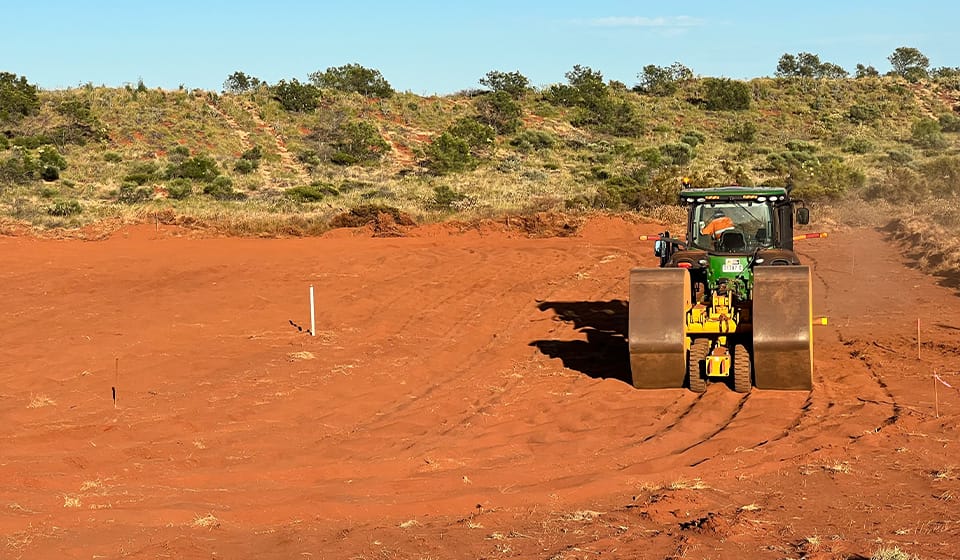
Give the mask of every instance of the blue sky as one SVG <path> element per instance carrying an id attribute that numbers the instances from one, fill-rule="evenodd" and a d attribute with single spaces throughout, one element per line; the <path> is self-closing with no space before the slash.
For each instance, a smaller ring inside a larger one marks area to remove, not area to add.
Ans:
<path id="1" fill-rule="evenodd" d="M 3 1 L 4 30 L 0 35 L 0 71 L 16 73 L 45 89 L 71 88 L 91 81 L 95 85 L 119 86 L 141 80 L 149 87 L 220 90 L 227 76 L 237 70 L 270 83 L 293 77 L 305 82 L 311 72 L 354 62 L 380 71 L 396 90 L 422 94 L 443 94 L 479 87 L 478 80 L 490 70 L 520 71 L 536 86 L 565 81 L 564 73 L 579 63 L 632 86 L 645 65 L 685 64 L 697 75 L 741 79 L 773 75 L 781 54 L 809 52 L 853 72 L 857 63 L 875 66 L 881 73 L 889 70 L 888 56 L 899 46 L 915 47 L 930 59 L 931 67 L 960 66 L 960 9 L 955 1 L 822 0 L 784 1 L 692 0 L 680 2 L 536 0 L 418 1 L 328 1 L 168 0 L 163 2 L 72 0 Z"/>

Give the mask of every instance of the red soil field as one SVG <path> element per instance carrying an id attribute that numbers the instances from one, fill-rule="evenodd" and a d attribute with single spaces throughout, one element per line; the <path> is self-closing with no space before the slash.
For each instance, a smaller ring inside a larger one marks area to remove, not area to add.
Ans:
<path id="1" fill-rule="evenodd" d="M 404 228 L 404 237 L 376 238 L 367 230 L 336 230 L 320 238 L 274 239 L 217 238 L 161 225 L 127 227 L 100 241 L 0 237 L 0 342 L 0 558 L 868 558 L 879 549 L 896 547 L 927 560 L 960 556 L 960 391 L 960 300 L 954 290 L 910 267 L 909 250 L 871 229 L 841 231 L 797 245 L 802 259 L 813 267 L 815 314 L 829 317 L 830 325 L 815 327 L 814 391 L 736 393 L 717 383 L 701 396 L 684 390 L 639 391 L 631 387 L 626 342 L 628 270 L 656 264 L 649 244 L 636 239 L 664 227 L 601 216 L 586 221 L 573 236 L 534 238 L 505 227 L 465 228 L 447 225 Z M 316 289 L 317 333 L 309 337 L 309 285 Z"/>

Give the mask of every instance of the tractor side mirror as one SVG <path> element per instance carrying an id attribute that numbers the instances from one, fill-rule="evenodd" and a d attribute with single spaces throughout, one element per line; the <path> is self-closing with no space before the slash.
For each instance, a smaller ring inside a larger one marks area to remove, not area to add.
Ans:
<path id="1" fill-rule="evenodd" d="M 810 216 L 809 209 L 805 207 L 797 208 L 796 215 L 796 219 L 797 223 L 801 225 L 805 225 L 809 224 L 810 220 Z"/>

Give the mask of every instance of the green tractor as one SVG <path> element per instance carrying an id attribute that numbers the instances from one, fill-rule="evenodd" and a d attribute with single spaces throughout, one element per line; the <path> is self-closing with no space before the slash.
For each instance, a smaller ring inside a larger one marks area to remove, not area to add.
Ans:
<path id="1" fill-rule="evenodd" d="M 687 206 L 687 229 L 684 240 L 672 237 L 669 232 L 643 238 L 655 241 L 654 253 L 660 258 L 660 269 L 635 268 L 630 271 L 629 322 L 628 340 L 633 384 L 638 388 L 677 388 L 685 386 L 695 392 L 704 392 L 709 381 L 726 381 L 737 392 L 747 393 L 755 386 L 762 389 L 810 390 L 812 386 L 812 300 L 810 267 L 802 265 L 793 249 L 795 239 L 825 236 L 821 233 L 794 236 L 794 223 L 809 224 L 809 211 L 801 201 L 791 200 L 789 189 L 769 187 L 745 187 L 685 188 L 680 191 L 680 201 Z"/>

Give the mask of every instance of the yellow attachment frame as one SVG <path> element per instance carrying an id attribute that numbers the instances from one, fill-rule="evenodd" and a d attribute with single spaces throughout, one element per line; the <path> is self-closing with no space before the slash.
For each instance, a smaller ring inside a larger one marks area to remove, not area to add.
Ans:
<path id="1" fill-rule="evenodd" d="M 724 335 L 736 332 L 739 320 L 739 313 L 731 305 L 731 296 L 714 294 L 711 307 L 698 302 L 687 311 L 686 317 L 687 329 L 688 333 L 717 334 Z"/>
<path id="2" fill-rule="evenodd" d="M 718 345 L 711 355 L 707 356 L 705 372 L 708 377 L 725 377 L 730 375 L 731 361 L 730 355 L 724 345 Z"/>

